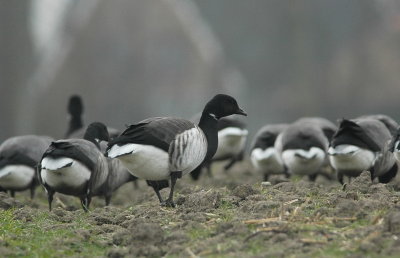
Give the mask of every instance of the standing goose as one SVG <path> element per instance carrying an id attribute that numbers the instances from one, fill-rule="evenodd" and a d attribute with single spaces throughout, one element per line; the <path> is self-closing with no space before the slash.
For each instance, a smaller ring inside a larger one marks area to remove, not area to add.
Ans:
<path id="1" fill-rule="evenodd" d="M 89 125 L 83 139 L 75 139 L 59 140 L 52 143 L 43 155 L 38 168 L 38 177 L 40 182 L 45 188 L 48 195 L 49 207 L 50 211 L 54 193 L 57 192 L 64 194 L 76 196 L 80 198 L 83 209 L 88 211 L 92 196 L 101 195 L 106 195 L 104 190 L 109 173 L 109 165 L 106 158 L 100 150 L 99 141 L 108 141 L 108 134 L 107 129 L 104 124 L 96 122 Z"/>
<path id="2" fill-rule="evenodd" d="M 70 118 L 69 122 L 69 126 L 67 131 L 65 135 L 67 137 L 65 138 L 70 138 L 73 133 L 77 132 L 83 128 L 82 116 L 83 112 L 83 105 L 81 97 L 77 95 L 72 95 L 69 100 L 67 108 L 68 113 Z"/>
<path id="3" fill-rule="evenodd" d="M 67 137 L 65 138 L 73 138 L 71 139 L 79 138 L 83 138 L 85 134 L 85 129 L 83 125 L 82 116 L 84 110 L 82 98 L 78 95 L 72 95 L 69 100 L 67 108 L 68 113 L 70 118 L 67 132 L 65 136 Z M 117 129 L 109 127 L 107 127 L 107 129 L 110 139 L 114 138 L 120 134 L 120 131 Z"/>
<path id="4" fill-rule="evenodd" d="M 250 153 L 250 159 L 252 163 L 256 170 L 264 175 L 264 181 L 268 181 L 270 174 L 280 174 L 287 173 L 285 166 L 282 159 L 280 155 L 277 151 L 274 145 L 277 138 L 280 133 L 285 130 L 289 126 L 286 124 L 273 124 L 269 125 L 266 125 L 259 130 L 256 134 L 253 141 Z"/>
<path id="5" fill-rule="evenodd" d="M 288 170 L 289 174 L 308 175 L 310 180 L 314 181 L 323 166 L 326 159 L 326 152 L 328 149 L 329 142 L 324 132 L 319 124 L 311 121 L 296 121 L 287 127 L 278 137 L 275 142 L 275 148 L 281 155 L 283 161 Z"/>
<path id="6" fill-rule="evenodd" d="M 11 191 L 11 196 L 14 197 L 16 191 L 21 191 L 30 189 L 31 198 L 34 198 L 34 192 L 38 182 L 37 181 L 35 170 L 38 163 L 42 155 L 50 144 L 52 139 L 46 136 L 26 135 L 24 136 L 18 136 L 10 138 L 3 142 L 0 146 L 0 188 L 4 191 L 8 190 Z"/>
<path id="7" fill-rule="evenodd" d="M 352 120 L 343 119 L 340 124 L 338 130 L 333 137 L 328 153 L 332 165 L 337 172 L 339 182 L 343 184 L 343 179 L 344 175 L 350 177 L 356 177 L 360 175 L 363 170 L 370 170 L 372 179 L 377 177 L 381 183 L 388 183 L 397 173 L 397 165 L 392 154 L 389 151 L 389 143 L 391 139 L 391 134 L 387 127 L 380 121 L 376 119 L 366 118 L 360 118 Z"/>
<path id="8" fill-rule="evenodd" d="M 205 162 L 200 166 L 190 173 L 192 179 L 197 180 L 201 173 L 203 166 L 207 169 L 209 175 L 211 176 L 211 163 L 214 161 L 221 161 L 228 160 L 229 162 L 224 166 L 224 170 L 228 170 L 238 161 L 243 160 L 244 153 L 248 132 L 246 128 L 246 124 L 240 120 L 237 116 L 227 116 L 229 117 L 224 117 L 218 120 L 218 147 L 216 152 L 212 159 L 209 162 Z M 197 121 L 200 121 L 198 117 Z"/>
<path id="9" fill-rule="evenodd" d="M 107 155 L 112 158 L 119 158 L 131 173 L 140 178 L 146 179 L 149 186 L 152 186 L 161 204 L 170 207 L 174 207 L 173 196 L 174 189 L 177 179 L 197 168 L 201 163 L 211 160 L 217 149 L 218 143 L 218 120 L 223 117 L 234 114 L 247 115 L 244 111 L 240 109 L 235 99 L 230 96 L 222 94 L 218 94 L 205 105 L 199 124 L 197 125 L 190 121 L 184 119 L 168 117 L 164 117 L 150 118 L 128 127 L 121 135 L 110 142 L 107 151 Z M 159 191 L 168 186 L 168 179 L 171 179 L 171 188 L 169 196 L 167 200 L 163 201 Z"/>

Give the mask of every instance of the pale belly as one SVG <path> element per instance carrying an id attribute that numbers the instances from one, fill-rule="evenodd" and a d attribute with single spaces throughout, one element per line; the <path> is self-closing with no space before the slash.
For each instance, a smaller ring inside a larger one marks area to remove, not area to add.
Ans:
<path id="1" fill-rule="evenodd" d="M 359 148 L 355 146 L 344 146 L 348 148 L 353 147 L 350 152 L 346 152 L 346 148 L 344 151 L 341 151 L 342 146 L 340 145 L 330 151 L 336 155 L 329 155 L 329 159 L 332 166 L 335 170 L 344 171 L 352 171 L 361 173 L 364 170 L 368 170 L 373 166 L 375 159 L 375 155 L 373 152 L 366 149 Z"/>
<path id="2" fill-rule="evenodd" d="M 64 163 L 68 160 L 64 158 L 59 159 L 44 158 L 42 162 L 42 168 L 40 173 L 42 181 L 53 188 L 64 187 L 70 187 L 74 188 L 79 187 L 87 183 L 90 178 L 91 174 L 90 170 L 80 162 L 75 160 L 69 159 L 70 162 L 73 162 L 71 166 L 57 169 L 56 166 L 52 167 L 53 166 L 44 166 L 43 161 L 47 162 L 47 164 L 53 164 L 58 162 L 60 163 Z"/>
<path id="3" fill-rule="evenodd" d="M 324 151 L 320 148 L 312 147 L 309 151 L 301 150 L 286 150 L 282 152 L 282 158 L 284 162 L 288 169 L 289 173 L 293 174 L 304 175 L 311 175 L 317 173 L 322 166 L 324 162 L 326 156 Z M 305 157 L 299 157 L 298 152 L 303 153 Z"/>
<path id="4" fill-rule="evenodd" d="M 218 147 L 216 153 L 212 159 L 219 159 L 232 156 L 238 155 L 244 148 L 248 132 L 247 130 L 238 128 L 228 127 L 218 132 Z"/>
<path id="5" fill-rule="evenodd" d="M 0 186 L 6 189 L 21 189 L 26 188 L 31 184 L 35 174 L 35 170 L 32 168 L 28 166 L 22 165 L 7 165 L 0 170 Z"/>
<path id="6" fill-rule="evenodd" d="M 279 174 L 284 172 L 284 167 L 283 162 L 280 156 L 277 152 L 274 147 L 271 147 L 264 150 L 260 149 L 262 148 L 257 148 L 251 151 L 250 158 L 253 165 L 259 172 L 261 172 L 269 174 Z"/>
<path id="7" fill-rule="evenodd" d="M 147 180 L 164 180 L 169 179 L 170 175 L 169 165 L 168 158 L 168 153 L 158 148 L 148 145 L 132 144 L 129 144 L 122 146 L 125 151 L 130 148 L 132 153 L 125 155 L 117 157 L 122 163 L 130 172 L 132 174 L 139 178 Z M 119 145 L 114 145 L 109 152 L 111 154 L 118 152 Z"/>

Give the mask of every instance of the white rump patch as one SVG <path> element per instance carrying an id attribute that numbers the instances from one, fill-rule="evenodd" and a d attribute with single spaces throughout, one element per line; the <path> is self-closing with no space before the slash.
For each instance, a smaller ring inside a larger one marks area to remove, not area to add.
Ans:
<path id="1" fill-rule="evenodd" d="M 55 158 L 50 157 L 46 157 L 42 159 L 41 164 L 42 169 L 51 170 L 57 170 L 64 167 L 72 165 L 72 164 L 74 161 L 73 159 L 65 157 Z"/>
<path id="2" fill-rule="evenodd" d="M 129 143 L 130 144 L 125 144 L 121 146 L 116 145 L 118 144 L 113 145 L 109 151 L 108 152 L 108 157 L 113 158 L 118 158 L 118 157 L 130 154 L 134 151 L 137 144 L 133 144 Z"/>
<path id="3" fill-rule="evenodd" d="M 218 148 L 215 155 L 214 155 L 213 159 L 218 159 L 231 156 L 238 155 L 244 148 L 246 140 L 248 134 L 248 130 L 235 127 L 228 127 L 223 129 L 218 132 Z"/>
<path id="4" fill-rule="evenodd" d="M 156 147 L 150 145 L 134 144 L 128 144 L 125 150 L 129 150 L 129 154 L 119 155 L 117 149 L 113 151 L 116 156 L 129 171 L 134 175 L 140 178 L 148 180 L 162 180 L 169 179 L 170 173 L 168 165 L 168 153 Z M 113 150 L 111 149 L 109 153 Z"/>
<path id="5" fill-rule="evenodd" d="M 334 148 L 331 147 L 329 150 L 329 159 L 331 164 L 335 170 L 350 171 L 357 171 L 362 172 L 363 170 L 367 170 L 373 166 L 375 161 L 376 157 L 375 153 L 369 150 L 365 149 L 352 145 L 347 145 L 339 145 Z"/>
<path id="6" fill-rule="evenodd" d="M 23 165 L 8 165 L 0 169 L 0 186 L 6 189 L 14 189 L 25 188 L 29 186 L 33 179 L 35 174 L 35 170 L 31 167 Z"/>
<path id="7" fill-rule="evenodd" d="M 274 147 L 271 147 L 264 150 L 260 149 L 262 148 L 257 148 L 253 149 L 250 155 L 250 158 L 253 165 L 259 172 L 270 174 L 279 174 L 284 172 L 284 167 L 283 162 L 279 154 Z"/>
<path id="8" fill-rule="evenodd" d="M 324 162 L 326 156 L 325 151 L 320 148 L 313 147 L 308 150 L 298 149 L 291 149 L 283 151 L 282 156 L 283 161 L 286 166 L 291 174 L 307 175 L 311 175 L 316 173 L 320 169 Z"/>
<path id="9" fill-rule="evenodd" d="M 57 189 L 57 187 L 62 186 L 79 187 L 85 183 L 89 180 L 91 175 L 91 171 L 84 165 L 80 162 L 75 160 L 69 159 L 74 163 L 70 166 L 58 169 L 53 169 L 50 165 L 48 170 L 44 165 L 49 164 L 47 165 L 57 164 L 57 162 L 55 161 L 61 159 L 59 158 L 51 161 L 50 157 L 46 164 L 43 164 L 44 158 L 41 164 L 42 164 L 42 168 L 40 173 L 42 181 L 46 183 L 50 186 Z M 66 164 L 64 162 L 58 164 Z M 70 158 L 60 158 L 63 159 L 68 159 Z"/>

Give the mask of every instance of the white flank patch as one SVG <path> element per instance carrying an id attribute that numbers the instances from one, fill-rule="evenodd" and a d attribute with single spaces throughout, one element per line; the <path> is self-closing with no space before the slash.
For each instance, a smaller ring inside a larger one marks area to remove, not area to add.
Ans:
<path id="1" fill-rule="evenodd" d="M 130 154 L 134 151 L 137 144 L 127 144 L 120 146 L 114 144 L 108 152 L 108 157 L 112 158 L 116 158 L 121 156 Z"/>
<path id="2" fill-rule="evenodd" d="M 164 180 L 169 178 L 170 172 L 168 166 L 168 153 L 156 147 L 150 145 L 134 144 L 129 144 L 130 154 L 120 155 L 115 155 L 129 171 L 134 175 L 140 178 L 148 180 Z M 116 150 L 114 153 L 118 153 Z M 109 153 L 113 150 L 111 149 Z"/>
<path id="3" fill-rule="evenodd" d="M 169 150 L 169 169 L 172 171 L 182 171 L 183 175 L 184 175 L 192 171 L 202 163 L 206 155 L 207 151 L 207 141 L 206 137 L 203 132 L 199 127 L 195 126 L 193 129 L 187 130 L 176 136 L 174 142 L 175 150 Z"/>
<path id="4" fill-rule="evenodd" d="M 34 169 L 28 166 L 22 165 L 8 165 L 0 169 L 0 186 L 6 189 L 11 189 L 15 188 L 15 189 L 27 187 L 32 181 L 34 177 L 35 173 Z"/>
<path id="5" fill-rule="evenodd" d="M 41 161 L 41 165 L 42 169 L 51 170 L 57 170 L 61 168 L 65 167 L 74 162 L 74 160 L 70 158 L 62 157 L 58 158 L 46 157 Z"/>
<path id="6" fill-rule="evenodd" d="M 216 153 L 213 158 L 216 159 L 223 158 L 227 156 L 232 156 L 237 155 L 243 150 L 246 140 L 248 133 L 247 129 L 242 129 L 234 127 L 228 127 L 223 129 L 218 132 L 218 147 Z"/>
<path id="7" fill-rule="evenodd" d="M 90 179 L 91 173 L 89 169 L 80 162 L 75 160 L 70 159 L 73 161 L 72 166 L 66 167 L 59 169 L 54 170 L 44 169 L 42 161 L 42 168 L 40 174 L 43 182 L 47 183 L 50 187 L 56 188 L 59 186 L 63 186 L 78 187 L 85 183 Z"/>
<path id="8" fill-rule="evenodd" d="M 363 170 L 367 170 L 374 165 L 375 160 L 376 156 L 371 150 L 363 149 L 353 145 L 338 145 L 329 152 L 330 155 L 329 158 L 331 164 L 335 170 L 350 171 L 357 171 L 362 172 Z"/>
<path id="9" fill-rule="evenodd" d="M 335 147 L 336 148 L 330 147 L 328 150 L 328 155 L 346 155 L 354 153 L 360 150 L 360 148 L 356 146 L 353 145 L 343 144 Z"/>
<path id="10" fill-rule="evenodd" d="M 396 160 L 400 163 L 400 152 L 399 151 L 395 151 L 393 154 Z"/>
<path id="11" fill-rule="evenodd" d="M 316 173 L 320 169 L 324 162 L 325 156 L 326 156 L 324 150 L 316 147 L 312 147 L 308 151 L 300 149 L 291 149 L 283 151 L 282 156 L 283 161 L 286 166 L 291 174 L 307 175 L 311 175 Z"/>
<path id="12" fill-rule="evenodd" d="M 250 155 L 250 158 L 253 165 L 259 172 L 270 174 L 279 174 L 284 172 L 284 167 L 283 162 L 279 154 L 274 147 L 271 147 L 264 150 L 260 149 L 262 148 L 257 148 L 253 149 Z"/>

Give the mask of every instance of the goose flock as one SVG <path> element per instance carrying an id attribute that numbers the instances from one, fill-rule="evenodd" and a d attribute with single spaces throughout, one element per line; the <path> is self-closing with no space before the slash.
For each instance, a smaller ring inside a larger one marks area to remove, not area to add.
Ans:
<path id="1" fill-rule="evenodd" d="M 99 196 L 104 197 L 106 206 L 110 204 L 113 192 L 126 183 L 144 179 L 154 190 L 162 206 L 175 207 L 174 198 L 174 191 L 177 180 L 189 173 L 193 180 L 198 180 L 205 169 L 211 178 L 212 163 L 216 161 L 225 161 L 224 171 L 228 170 L 238 162 L 248 158 L 253 168 L 265 181 L 269 181 L 271 175 L 281 175 L 288 178 L 294 175 L 303 176 L 314 182 L 319 175 L 345 184 L 345 180 L 357 177 L 365 170 L 371 171 L 371 179 L 381 183 L 388 183 L 397 175 L 400 158 L 400 130 L 396 121 L 385 115 L 366 115 L 350 119 L 342 119 L 336 124 L 324 118 L 318 117 L 303 117 L 291 123 L 281 124 L 266 124 L 255 135 L 251 142 L 249 154 L 245 155 L 248 132 L 246 124 L 241 116 L 248 116 L 233 97 L 223 94 L 217 94 L 205 106 L 202 112 L 190 120 L 173 117 L 153 117 L 130 125 L 122 132 L 98 122 L 94 122 L 85 127 L 82 118 L 84 108 L 81 96 L 75 95 L 70 97 L 67 109 L 70 119 L 65 138 L 57 140 L 47 136 L 29 135 L 11 137 L 0 144 L 0 191 L 8 192 L 14 197 L 16 191 L 29 190 L 33 199 L 37 185 L 42 185 L 47 193 L 49 207 L 51 211 L 54 193 L 60 193 L 78 197 L 84 210 L 88 212 L 92 197 Z M 170 187 L 169 195 L 165 198 L 161 194 L 159 190 Z"/>

